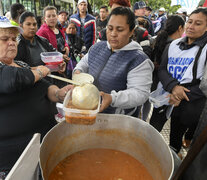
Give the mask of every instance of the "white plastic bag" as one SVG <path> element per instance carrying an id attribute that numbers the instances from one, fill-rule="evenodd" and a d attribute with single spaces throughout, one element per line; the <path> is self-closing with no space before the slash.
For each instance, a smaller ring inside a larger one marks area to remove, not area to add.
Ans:
<path id="1" fill-rule="evenodd" d="M 158 108 L 164 105 L 169 105 L 169 97 L 166 97 L 170 94 L 168 92 L 164 90 L 161 83 L 159 82 L 156 90 L 152 92 L 151 93 L 149 99 L 149 100 L 153 105 L 156 108 Z"/>

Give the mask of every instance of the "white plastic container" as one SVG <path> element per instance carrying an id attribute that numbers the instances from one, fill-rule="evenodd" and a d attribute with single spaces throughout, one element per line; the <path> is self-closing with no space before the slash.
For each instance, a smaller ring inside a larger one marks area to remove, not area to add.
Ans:
<path id="1" fill-rule="evenodd" d="M 43 52 L 40 54 L 41 58 L 41 59 L 46 65 L 50 70 L 51 72 L 56 71 L 60 70 L 59 69 L 59 65 L 63 62 L 63 54 L 59 52 Z"/>
<path id="2" fill-rule="evenodd" d="M 69 91 L 66 96 L 63 103 L 63 109 L 65 113 L 65 118 L 66 122 L 73 124 L 81 124 L 90 125 L 95 123 L 96 116 L 99 111 L 100 105 L 100 97 L 99 99 L 99 103 L 96 109 L 92 110 L 84 110 L 72 108 L 68 108 L 69 101 L 73 100 L 71 99 L 72 95 L 72 91 Z"/>
<path id="3" fill-rule="evenodd" d="M 158 108 L 164 105 L 169 105 L 169 97 L 166 97 L 170 94 L 167 92 L 162 88 L 159 88 L 157 89 L 150 94 L 149 101 L 154 104 L 152 105 L 156 108 Z"/>

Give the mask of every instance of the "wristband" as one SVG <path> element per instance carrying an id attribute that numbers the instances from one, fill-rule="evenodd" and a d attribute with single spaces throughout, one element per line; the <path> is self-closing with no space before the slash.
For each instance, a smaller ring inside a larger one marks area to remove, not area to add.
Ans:
<path id="1" fill-rule="evenodd" d="M 43 78 L 43 74 L 41 70 L 37 68 L 38 69 L 36 69 L 39 75 L 40 79 L 38 80 L 41 80 Z"/>

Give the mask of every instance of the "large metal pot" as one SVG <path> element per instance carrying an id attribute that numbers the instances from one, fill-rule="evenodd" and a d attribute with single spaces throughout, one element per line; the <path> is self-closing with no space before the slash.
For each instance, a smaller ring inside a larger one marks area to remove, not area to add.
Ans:
<path id="1" fill-rule="evenodd" d="M 154 128 L 147 123 L 139 119 L 130 116 L 120 115 L 98 114 L 96 119 L 96 123 L 92 125 L 74 125 L 66 123 L 65 121 L 60 123 L 50 130 L 43 140 L 40 151 L 40 164 L 43 176 L 45 180 L 47 180 L 51 172 L 56 165 L 62 160 L 69 155 L 82 150 L 92 148 L 106 148 L 118 150 L 125 152 L 129 154 L 140 161 L 148 170 L 154 179 L 155 180 L 166 180 L 171 178 L 173 172 L 174 166 L 172 155 L 170 150 L 163 138 Z"/>

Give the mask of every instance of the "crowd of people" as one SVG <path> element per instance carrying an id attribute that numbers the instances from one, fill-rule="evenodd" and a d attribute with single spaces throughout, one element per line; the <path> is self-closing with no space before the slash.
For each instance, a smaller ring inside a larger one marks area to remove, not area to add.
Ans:
<path id="1" fill-rule="evenodd" d="M 63 101 L 66 94 L 74 86 L 47 78 L 50 71 L 41 60 L 40 53 L 45 52 L 59 52 L 63 54 L 63 61 L 58 72 L 51 72 L 57 75 L 71 79 L 73 74 L 84 72 L 91 74 L 94 78 L 94 83 L 99 90 L 102 98 L 100 112 L 114 114 L 123 114 L 141 118 L 146 121 L 149 117 L 149 123 L 160 132 L 168 119 L 167 112 L 171 107 L 170 146 L 178 155 L 182 146 L 189 147 L 193 139 L 194 133 L 199 122 L 200 116 L 205 109 L 206 97 L 200 87 L 200 83 L 206 71 L 207 47 L 207 8 L 197 8 L 188 17 L 186 12 L 180 11 L 172 15 L 167 15 L 165 8 L 161 7 L 157 10 L 158 15 L 152 14 L 153 10 L 143 1 L 139 1 L 132 5 L 130 0 L 109 0 L 109 5 L 101 5 L 99 16 L 95 17 L 87 11 L 88 4 L 87 0 L 79 0 L 77 4 L 77 13 L 70 16 L 67 11 L 63 10 L 58 11 L 55 6 L 48 6 L 44 8 L 42 21 L 40 25 L 32 12 L 27 11 L 23 5 L 18 3 L 13 4 L 10 9 L 10 17 L 0 16 L 0 77 L 1 81 L 0 92 L 0 180 L 4 179 L 28 143 L 34 133 L 41 133 L 42 137 L 56 124 L 55 117 L 57 113 L 55 103 Z M 160 107 L 153 107 L 152 116 L 148 117 L 152 104 L 149 100 L 151 92 L 161 88 L 164 92 L 168 92 L 168 103 Z"/>

